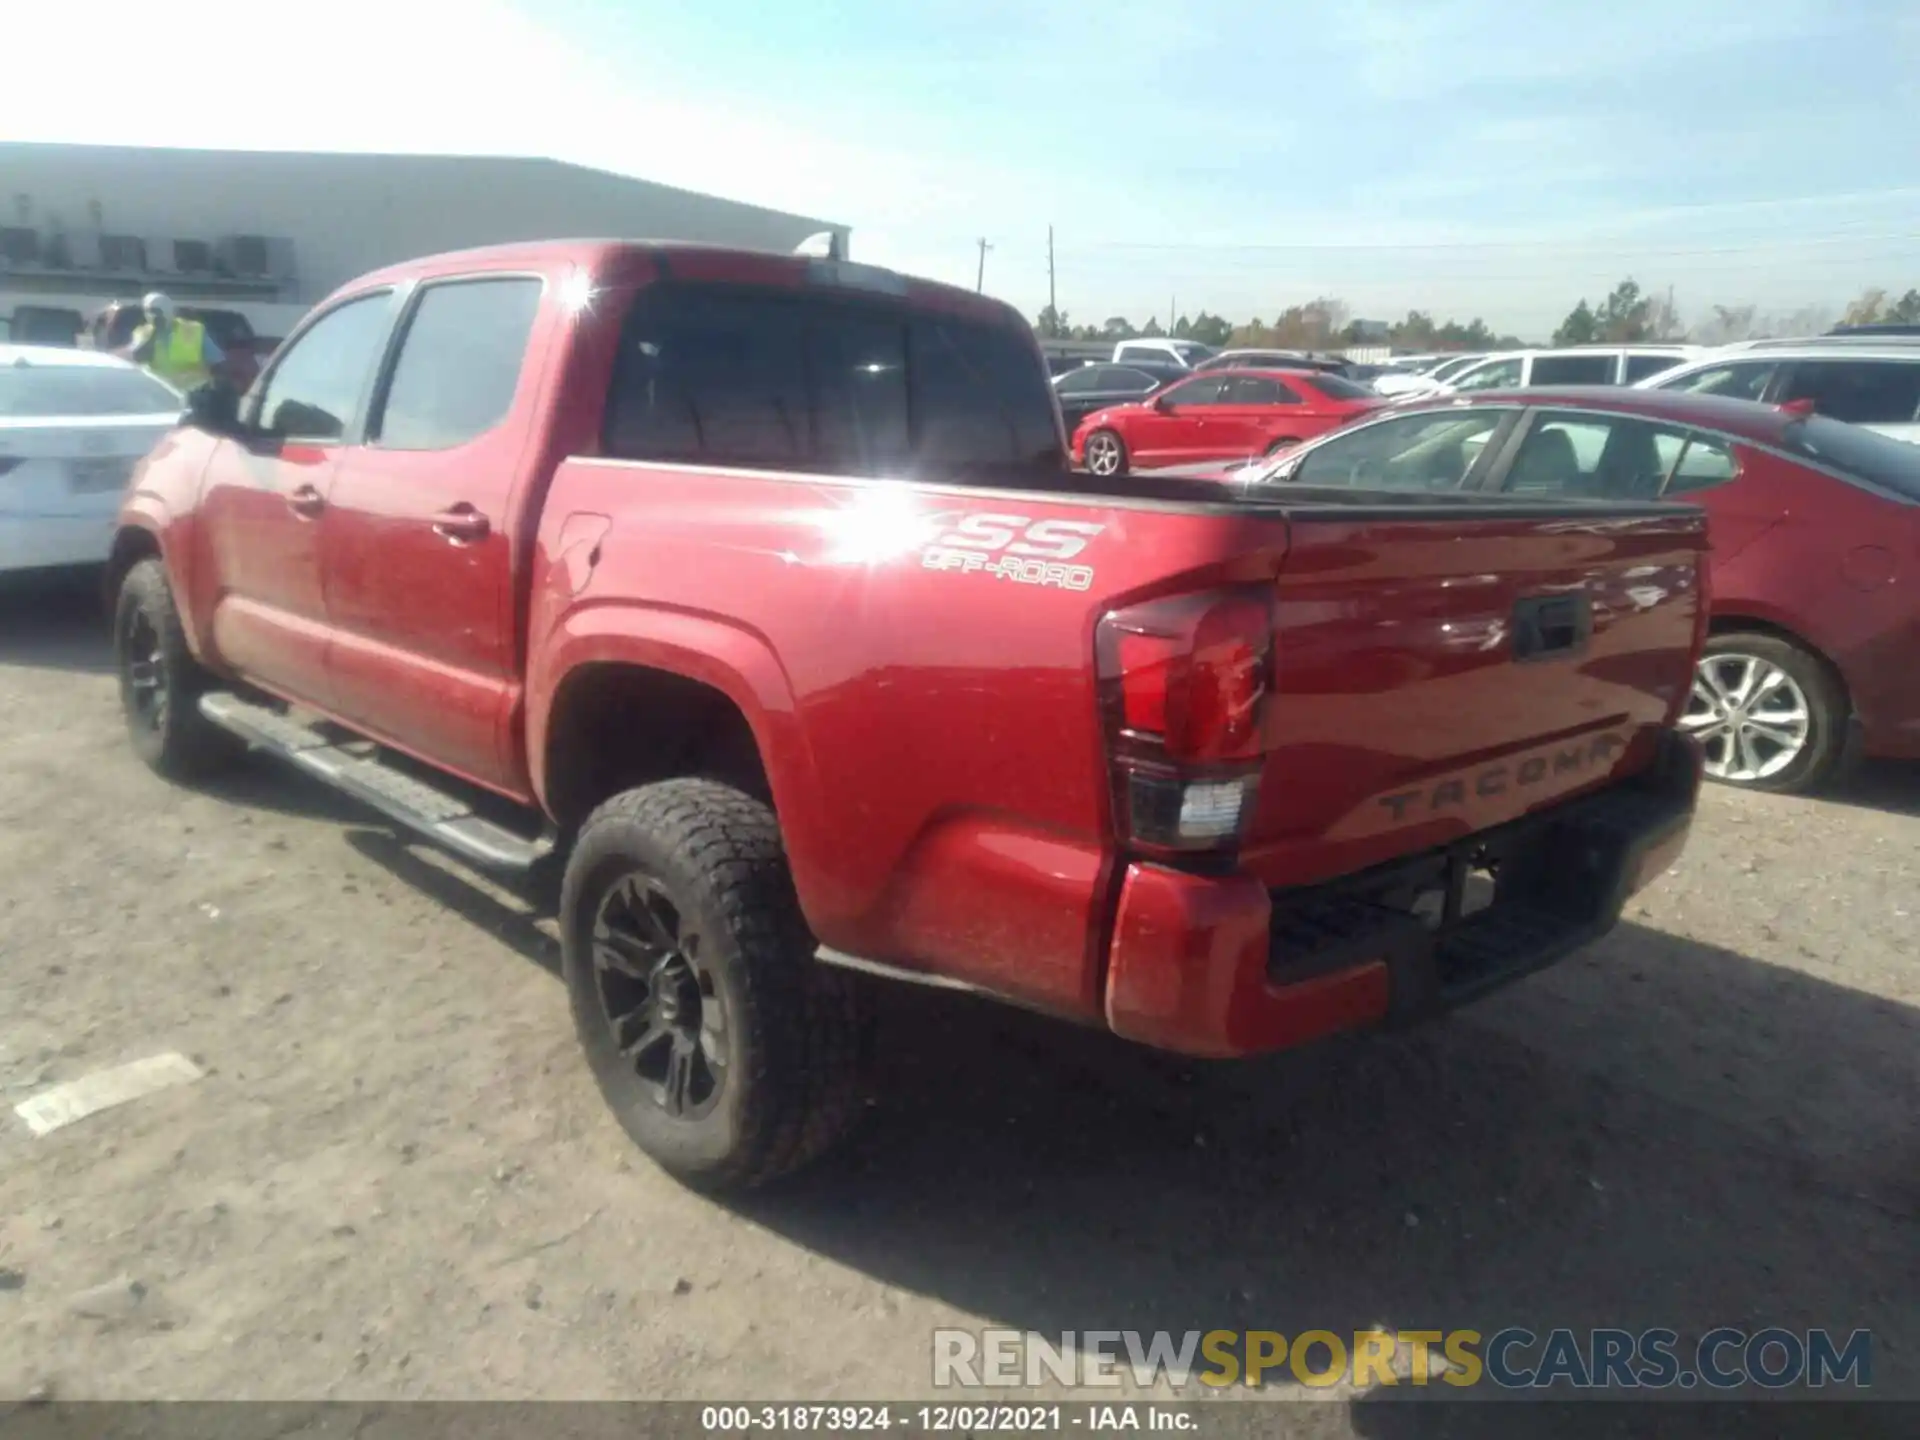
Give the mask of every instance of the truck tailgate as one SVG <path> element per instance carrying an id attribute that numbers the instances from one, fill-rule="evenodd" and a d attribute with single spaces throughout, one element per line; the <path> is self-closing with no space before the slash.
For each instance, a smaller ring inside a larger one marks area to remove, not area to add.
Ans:
<path id="1" fill-rule="evenodd" d="M 1641 506 L 1583 513 L 1566 506 L 1550 512 L 1294 510 L 1276 607 L 1274 700 L 1266 719 L 1268 759 L 1242 857 L 1245 867 L 1271 885 L 1307 884 L 1456 839 L 1631 773 L 1651 760 L 1656 733 L 1687 695 L 1695 646 L 1704 631 L 1705 516 L 1692 508 Z"/>

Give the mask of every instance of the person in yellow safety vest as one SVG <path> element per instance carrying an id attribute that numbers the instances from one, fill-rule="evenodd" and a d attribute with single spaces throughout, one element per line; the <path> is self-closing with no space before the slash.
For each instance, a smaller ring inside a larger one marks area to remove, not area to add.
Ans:
<path id="1" fill-rule="evenodd" d="M 209 382 L 224 371 L 225 355 L 199 322 L 178 318 L 174 302 L 162 292 L 146 294 L 142 303 L 147 322 L 134 331 L 126 356 L 185 394 Z"/>

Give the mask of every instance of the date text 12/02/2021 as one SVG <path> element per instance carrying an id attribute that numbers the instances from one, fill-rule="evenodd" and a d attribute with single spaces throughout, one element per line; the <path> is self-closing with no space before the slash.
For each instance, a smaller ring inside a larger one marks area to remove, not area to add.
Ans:
<path id="1" fill-rule="evenodd" d="M 1053 1433 L 1075 1430 L 1097 1433 L 1133 1431 L 1186 1432 L 1197 1429 L 1197 1418 L 1185 1409 L 1167 1405 L 1105 1404 L 1039 1405 L 944 1404 L 920 1406 L 801 1404 L 704 1406 L 701 1413 L 702 1430 L 714 1433 L 905 1430 L 934 1434 Z"/>

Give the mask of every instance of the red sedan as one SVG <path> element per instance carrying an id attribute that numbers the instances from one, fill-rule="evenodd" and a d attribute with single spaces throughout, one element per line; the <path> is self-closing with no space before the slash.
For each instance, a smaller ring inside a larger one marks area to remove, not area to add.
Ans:
<path id="1" fill-rule="evenodd" d="M 1242 369 L 1200 374 L 1178 382 L 1141 401 L 1113 406 L 1089 414 L 1073 432 L 1073 460 L 1101 477 L 1124 474 L 1130 469 L 1270 454 L 1335 428 L 1386 403 L 1373 391 L 1337 376 L 1298 370 Z"/>
<path id="2" fill-rule="evenodd" d="M 1673 391 L 1559 388 L 1457 396 L 1411 405 L 1320 439 L 1261 471 L 1217 472 L 1237 484 L 1272 483 L 1410 491 L 1463 488 L 1513 496 L 1674 497 L 1708 511 L 1711 547 L 1712 630 L 1682 722 L 1704 748 L 1708 774 L 1724 782 L 1770 791 L 1809 791 L 1831 776 L 1851 748 L 1873 757 L 1920 759 L 1920 447 L 1794 408 Z"/>

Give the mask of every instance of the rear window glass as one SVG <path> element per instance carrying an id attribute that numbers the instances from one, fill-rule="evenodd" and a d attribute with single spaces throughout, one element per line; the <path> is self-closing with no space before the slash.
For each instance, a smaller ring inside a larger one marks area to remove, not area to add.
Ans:
<path id="1" fill-rule="evenodd" d="M 1819 413 L 1837 420 L 1866 425 L 1913 422 L 1920 411 L 1920 361 L 1839 360 L 1802 360 L 1793 366 L 1789 382 L 1780 398 L 1784 401 L 1810 399 Z"/>
<path id="2" fill-rule="evenodd" d="M 606 413 L 605 451 L 621 458 L 675 460 L 865 476 L 902 474 L 1000 484 L 1042 483 L 1065 474 L 1049 378 L 1026 338 L 1007 328 L 946 316 L 916 313 L 889 301 L 724 287 L 656 287 L 642 293 L 625 324 Z"/>
<path id="3" fill-rule="evenodd" d="M 1317 374 L 1307 379 L 1305 383 L 1329 398 L 1339 400 L 1376 399 L 1376 393 L 1369 387 L 1336 375 Z"/>
<path id="4" fill-rule="evenodd" d="M 1912 500 L 1920 501 L 1920 446 L 1900 441 L 1867 429 L 1815 415 L 1788 427 L 1785 440 L 1788 448 L 1812 460 L 1850 474 L 1874 486 Z"/>
<path id="5" fill-rule="evenodd" d="M 0 417 L 17 418 L 174 414 L 183 409 L 183 400 L 168 387 L 141 371 L 113 366 L 53 366 L 16 364 L 0 368 Z"/>

